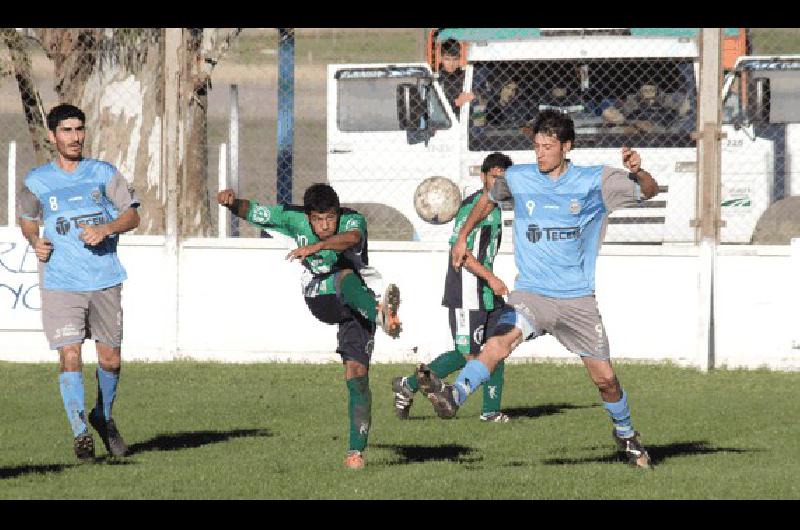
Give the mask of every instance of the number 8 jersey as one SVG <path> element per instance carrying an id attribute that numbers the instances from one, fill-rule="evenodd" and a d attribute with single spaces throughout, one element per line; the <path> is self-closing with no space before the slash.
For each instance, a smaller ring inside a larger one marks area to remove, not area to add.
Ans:
<path id="1" fill-rule="evenodd" d="M 18 197 L 19 216 L 30 221 L 44 220 L 44 237 L 52 243 L 53 250 L 49 259 L 44 265 L 43 289 L 71 291 L 94 291 L 117 285 L 128 277 L 116 254 L 117 236 L 112 234 L 97 246 L 86 245 L 79 237 L 83 230 L 78 226 L 107 224 L 129 208 L 139 206 L 139 201 L 125 179 L 112 164 L 93 159 L 82 159 L 73 173 L 66 172 L 53 162 L 35 168 L 25 177 L 24 186 Z"/>

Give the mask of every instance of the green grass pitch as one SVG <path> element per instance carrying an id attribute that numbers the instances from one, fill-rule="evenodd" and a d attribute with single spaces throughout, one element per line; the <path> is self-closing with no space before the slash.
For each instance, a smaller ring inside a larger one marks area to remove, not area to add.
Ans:
<path id="1" fill-rule="evenodd" d="M 617 364 L 618 374 L 630 397 L 634 423 L 657 466 L 651 471 L 636 470 L 623 463 L 614 449 L 608 417 L 582 366 L 544 363 L 508 365 L 503 404 L 512 421 L 504 425 L 479 422 L 480 394 L 474 395 L 454 420 L 438 420 L 427 400 L 418 395 L 412 409 L 412 419 L 403 422 L 395 418 L 390 383 L 392 376 L 410 373 L 412 365 L 379 364 L 372 367 L 373 423 L 366 455 L 367 468 L 356 472 L 342 467 L 347 444 L 346 397 L 342 366 L 335 364 L 231 364 L 176 362 L 125 364 L 114 415 L 134 455 L 122 460 L 107 459 L 98 437 L 97 463 L 79 465 L 72 454 L 71 436 L 59 395 L 56 364 L 0 363 L 3 419 L 0 423 L 0 499 L 162 499 L 795 499 L 800 498 L 800 417 L 797 396 L 800 374 L 762 371 L 717 371 L 706 374 L 669 365 Z M 87 412 L 95 400 L 94 364 L 85 366 Z"/>

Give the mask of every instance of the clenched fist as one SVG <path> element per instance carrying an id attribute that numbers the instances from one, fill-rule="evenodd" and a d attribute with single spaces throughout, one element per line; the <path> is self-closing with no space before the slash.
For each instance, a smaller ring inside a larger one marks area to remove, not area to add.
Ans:
<path id="1" fill-rule="evenodd" d="M 34 252 L 38 259 L 42 262 L 46 262 L 49 258 L 51 253 L 52 253 L 53 247 L 52 243 L 47 239 L 42 237 L 38 239 L 33 246 Z"/>
<path id="2" fill-rule="evenodd" d="M 231 189 L 226 189 L 218 192 L 217 196 L 217 200 L 219 204 L 223 206 L 228 207 L 234 206 L 236 199 L 235 192 Z"/>

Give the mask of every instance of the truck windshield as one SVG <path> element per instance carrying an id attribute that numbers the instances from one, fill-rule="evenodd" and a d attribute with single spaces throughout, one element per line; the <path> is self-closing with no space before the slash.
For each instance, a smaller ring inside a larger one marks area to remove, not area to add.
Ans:
<path id="1" fill-rule="evenodd" d="M 690 135 L 696 126 L 696 89 L 693 62 L 689 59 L 598 59 L 594 60 L 534 61 L 490 61 L 473 63 L 473 92 L 477 97 L 470 108 L 469 148 L 476 151 L 499 150 L 529 150 L 532 143 L 524 126 L 531 125 L 541 110 L 552 108 L 569 114 L 575 123 L 576 147 L 618 147 L 622 145 L 634 145 L 638 147 L 685 147 L 695 145 Z"/>

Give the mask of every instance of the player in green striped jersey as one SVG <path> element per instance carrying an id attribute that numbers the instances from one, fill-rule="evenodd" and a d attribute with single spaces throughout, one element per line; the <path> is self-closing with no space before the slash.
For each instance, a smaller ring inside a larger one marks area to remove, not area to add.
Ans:
<path id="1" fill-rule="evenodd" d="M 302 207 L 291 205 L 263 205 L 251 200 L 237 199 L 233 190 L 223 190 L 218 193 L 218 202 L 255 226 L 276 231 L 293 238 L 298 246 L 287 255 L 287 259 L 300 261 L 304 268 L 301 282 L 306 303 L 315 318 L 325 323 L 338 325 L 338 346 L 336 351 L 342 356 L 349 397 L 350 443 L 345 465 L 353 469 L 363 468 L 364 462 L 362 453 L 366 446 L 371 420 L 371 393 L 369 387 L 368 371 L 377 323 L 390 337 L 396 338 L 402 329 L 396 312 L 400 302 L 399 289 L 393 284 L 388 285 L 380 302 L 364 278 L 380 282 L 380 274 L 368 267 L 367 224 L 363 215 L 354 210 L 340 206 L 338 196 L 333 188 L 326 184 L 314 184 L 305 191 Z"/>
<path id="2" fill-rule="evenodd" d="M 495 207 L 488 215 L 469 235 L 468 242 L 471 253 L 465 266 L 457 270 L 448 262 L 442 305 L 448 308 L 451 331 L 455 345 L 454 349 L 440 355 L 429 364 L 428 368 L 441 378 L 458 370 L 478 354 L 483 343 L 485 330 L 505 304 L 502 296 L 508 293 L 508 288 L 493 272 L 493 263 L 501 241 L 502 222 L 500 208 Z M 454 229 L 450 242 L 452 244 L 483 191 L 491 188 L 496 177 L 502 177 L 512 162 L 508 156 L 496 151 L 485 158 L 481 167 L 481 176 L 483 188 L 464 199 L 455 218 Z M 492 422 L 507 422 L 509 418 L 500 409 L 504 376 L 504 367 L 499 365 L 492 377 L 484 386 L 484 396 L 481 420 Z M 416 373 L 405 377 L 393 378 L 392 385 L 395 396 L 395 410 L 399 419 L 407 419 L 418 384 Z"/>

